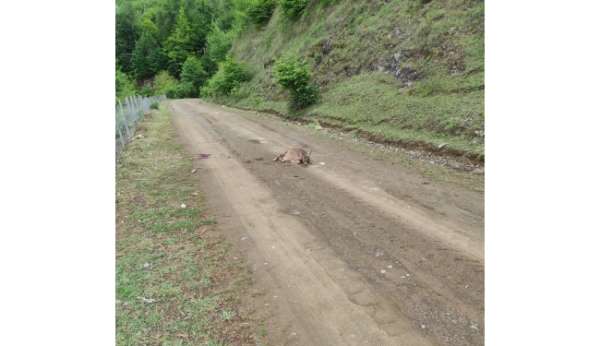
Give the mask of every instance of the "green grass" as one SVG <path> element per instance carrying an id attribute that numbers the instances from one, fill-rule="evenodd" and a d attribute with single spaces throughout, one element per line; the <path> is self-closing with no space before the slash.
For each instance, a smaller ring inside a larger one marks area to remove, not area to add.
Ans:
<path id="1" fill-rule="evenodd" d="M 192 163 L 176 140 L 168 113 L 162 109 L 142 122 L 139 131 L 143 136 L 134 140 L 122 153 L 117 168 L 117 200 L 116 321 L 118 345 L 199 345 L 256 344 L 253 327 L 241 327 L 241 322 L 248 322 L 240 310 L 240 299 L 249 283 L 249 275 L 240 261 L 231 260 L 229 244 L 210 227 L 216 221 L 204 213 L 194 177 L 191 173 Z"/>
<path id="2" fill-rule="evenodd" d="M 309 115 L 314 118 L 365 131 L 388 141 L 428 143 L 435 146 L 446 143 L 448 148 L 480 156 L 484 156 L 482 140 L 478 134 L 483 132 L 483 116 L 475 110 L 483 107 L 483 91 L 466 94 L 440 94 L 427 97 L 400 91 L 393 84 L 393 77 L 381 73 L 361 74 L 339 84 L 323 95 L 323 102 L 310 110 Z"/>
<path id="3" fill-rule="evenodd" d="M 312 1 L 301 18 L 293 22 L 286 20 L 280 10 L 276 9 L 269 23 L 264 27 L 250 29 L 235 40 L 232 52 L 237 59 L 246 63 L 253 69 L 253 78 L 230 97 L 216 101 L 239 107 L 287 113 L 289 95 L 275 84 L 272 71 L 273 62 L 283 55 L 296 55 L 307 59 L 310 63 L 315 81 L 322 87 L 321 103 L 296 116 L 312 117 L 333 122 L 343 127 L 360 129 L 390 141 L 407 142 L 420 142 L 434 146 L 444 143 L 450 149 L 484 159 L 484 49 L 483 34 L 484 2 L 476 0 L 459 0 L 433 1 L 423 5 L 417 0 L 392 0 L 384 2 L 342 0 L 338 1 Z M 392 69 L 409 68 L 419 73 L 420 78 L 408 82 L 396 79 L 388 72 Z"/>

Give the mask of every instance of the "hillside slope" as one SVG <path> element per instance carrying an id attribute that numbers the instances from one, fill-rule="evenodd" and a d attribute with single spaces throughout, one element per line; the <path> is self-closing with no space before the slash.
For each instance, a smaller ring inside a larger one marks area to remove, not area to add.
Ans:
<path id="1" fill-rule="evenodd" d="M 288 95 L 273 81 L 272 70 L 275 60 L 285 55 L 295 55 L 305 58 L 311 66 L 313 78 L 321 88 L 321 99 L 319 103 L 294 116 L 319 121 L 322 125 L 340 127 L 382 141 L 429 148 L 467 156 L 472 159 L 484 161 L 484 2 L 479 0 L 338 0 L 331 1 L 311 1 L 301 17 L 294 21 L 285 18 L 280 7 L 276 9 L 267 25 L 247 29 L 233 41 L 232 54 L 236 59 L 247 64 L 254 73 L 251 81 L 243 84 L 234 94 L 222 101 L 238 107 L 287 113 Z"/>

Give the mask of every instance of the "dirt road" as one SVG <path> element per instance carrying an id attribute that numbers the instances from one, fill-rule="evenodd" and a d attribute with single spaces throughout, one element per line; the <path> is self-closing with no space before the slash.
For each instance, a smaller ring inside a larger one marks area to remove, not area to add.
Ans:
<path id="1" fill-rule="evenodd" d="M 208 204 L 217 216 L 220 228 L 248 257 L 256 282 L 255 303 L 267 306 L 271 314 L 268 332 L 274 345 L 483 345 L 484 325 L 483 194 L 448 185 L 433 183 L 409 169 L 359 153 L 351 147 L 274 118 L 203 103 L 197 100 L 170 101 L 174 123 L 189 153 L 198 158 L 195 163 L 202 178 Z M 275 155 L 295 144 L 312 150 L 313 166 L 302 167 L 271 162 Z M 199 154 L 210 154 L 208 158 L 200 158 Z"/>

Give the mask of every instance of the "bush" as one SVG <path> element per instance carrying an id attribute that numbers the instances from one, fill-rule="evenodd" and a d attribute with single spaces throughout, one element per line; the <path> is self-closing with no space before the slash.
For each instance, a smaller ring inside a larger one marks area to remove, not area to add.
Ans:
<path id="1" fill-rule="evenodd" d="M 296 90 L 292 91 L 292 97 L 290 105 L 291 110 L 300 110 L 305 108 L 317 102 L 319 98 L 319 89 L 317 85 L 313 83 L 310 83 L 300 87 Z"/>
<path id="2" fill-rule="evenodd" d="M 253 23 L 259 25 L 265 24 L 269 21 L 276 6 L 276 0 L 251 0 L 249 5 L 247 9 L 247 15 L 249 20 Z"/>
<path id="3" fill-rule="evenodd" d="M 150 106 L 151 109 L 158 110 L 159 108 L 159 102 L 155 101 L 156 102 L 152 102 Z"/>
<path id="4" fill-rule="evenodd" d="M 171 99 L 186 97 L 189 95 L 187 95 L 193 88 L 192 84 L 185 86 L 180 83 L 166 71 L 161 71 L 154 79 L 153 87 L 155 95 L 165 95 Z"/>
<path id="5" fill-rule="evenodd" d="M 128 76 L 128 75 L 124 73 L 119 69 L 117 69 L 115 77 L 116 97 L 119 100 L 124 98 L 128 96 L 132 96 L 136 94 L 136 90 L 135 85 L 132 80 Z"/>
<path id="6" fill-rule="evenodd" d="M 286 57 L 278 60 L 275 65 L 274 70 L 274 74 L 277 81 L 281 86 L 289 91 L 291 95 L 291 99 L 290 106 L 291 110 L 299 110 L 317 102 L 319 97 L 319 90 L 317 86 L 311 82 L 311 77 L 307 63 L 305 61 L 290 57 Z"/>
<path id="7" fill-rule="evenodd" d="M 180 82 L 174 87 L 166 91 L 166 96 L 172 99 L 181 98 L 194 97 L 198 94 L 192 83 L 188 82 Z"/>
<path id="8" fill-rule="evenodd" d="M 207 75 L 205 71 L 202 63 L 199 59 L 194 56 L 189 56 L 185 61 L 182 67 L 181 78 L 181 82 L 184 84 L 191 84 L 193 92 L 187 96 L 191 97 L 195 97 L 201 85 L 206 81 Z"/>
<path id="9" fill-rule="evenodd" d="M 206 84 L 201 90 L 201 95 L 206 97 L 223 96 L 230 95 L 233 90 L 239 87 L 241 83 L 250 80 L 250 75 L 245 66 L 234 61 L 232 57 L 227 57 L 219 66 L 218 70 L 215 74 Z"/>
<path id="10" fill-rule="evenodd" d="M 143 96 L 148 97 L 153 95 L 153 89 L 151 84 L 149 83 L 144 83 L 139 90 L 139 94 Z"/>
<path id="11" fill-rule="evenodd" d="M 178 86 L 174 86 L 167 90 L 166 93 L 167 98 L 172 99 L 178 98 L 177 97 L 176 93 L 177 87 Z"/>
<path id="12" fill-rule="evenodd" d="M 287 18 L 294 19 L 298 18 L 302 13 L 310 1 L 311 0 L 279 0 L 279 3 L 282 8 L 284 14 Z"/>
<path id="13" fill-rule="evenodd" d="M 191 82 L 181 82 L 177 85 L 176 89 L 175 94 L 177 98 L 181 98 L 194 97 L 197 95 L 197 90 Z"/>
<path id="14" fill-rule="evenodd" d="M 153 84 L 153 91 L 155 95 L 167 95 L 168 91 L 176 88 L 177 84 L 177 80 L 173 77 L 166 71 L 161 71 L 155 76 Z"/>

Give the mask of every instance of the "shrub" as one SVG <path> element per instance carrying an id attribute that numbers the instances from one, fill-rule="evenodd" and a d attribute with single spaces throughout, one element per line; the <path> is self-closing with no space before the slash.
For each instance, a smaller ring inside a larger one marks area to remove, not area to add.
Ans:
<path id="1" fill-rule="evenodd" d="M 287 18 L 294 19 L 298 18 L 302 13 L 310 1 L 311 0 L 279 0 L 279 3 L 282 9 L 284 14 Z"/>
<path id="2" fill-rule="evenodd" d="M 293 110 L 300 110 L 305 108 L 317 102 L 319 98 L 319 89 L 317 85 L 313 83 L 309 83 L 300 87 L 292 92 L 292 97 L 290 107 Z"/>
<path id="3" fill-rule="evenodd" d="M 119 69 L 116 70 L 115 80 L 116 94 L 116 98 L 120 100 L 128 96 L 132 96 L 136 94 L 136 90 L 135 85 L 128 75 L 124 73 Z"/>
<path id="4" fill-rule="evenodd" d="M 199 59 L 194 56 L 189 56 L 185 61 L 182 67 L 181 77 L 181 81 L 184 85 L 188 83 L 192 85 L 192 90 L 191 94 L 186 96 L 194 97 L 197 96 L 197 92 L 202 84 L 206 81 L 207 75 L 205 71 L 202 63 Z"/>
<path id="5" fill-rule="evenodd" d="M 175 90 L 175 94 L 177 98 L 180 98 L 193 97 L 197 95 L 197 90 L 191 82 L 185 82 L 181 81 L 177 86 Z"/>
<path id="6" fill-rule="evenodd" d="M 176 86 L 169 88 L 166 92 L 166 94 L 167 98 L 172 99 L 178 98 L 177 97 L 176 93 L 177 87 L 178 86 Z"/>
<path id="7" fill-rule="evenodd" d="M 173 77 L 166 71 L 161 71 L 155 76 L 153 84 L 153 90 L 155 95 L 167 95 L 167 92 L 176 88 L 177 84 L 177 80 Z"/>
<path id="8" fill-rule="evenodd" d="M 307 63 L 305 61 L 290 57 L 285 57 L 278 60 L 275 65 L 274 72 L 276 80 L 281 86 L 289 91 L 291 95 L 291 99 L 290 106 L 291 110 L 299 110 L 317 102 L 319 97 L 319 91 L 317 86 L 311 82 L 311 77 Z"/>
<path id="9" fill-rule="evenodd" d="M 159 102 L 155 101 L 151 103 L 150 108 L 156 110 L 160 109 L 159 108 Z"/>
<path id="10" fill-rule="evenodd" d="M 249 20 L 253 23 L 259 25 L 265 24 L 269 21 L 276 6 L 276 0 L 251 0 L 247 9 L 247 15 Z"/>
<path id="11" fill-rule="evenodd" d="M 166 96 L 169 98 L 173 99 L 178 98 L 182 98 L 193 97 L 195 96 L 197 92 L 192 83 L 188 82 L 180 82 L 175 86 L 166 91 Z"/>
<path id="12" fill-rule="evenodd" d="M 140 95 L 148 97 L 153 95 L 153 89 L 151 84 L 149 83 L 144 83 L 140 89 L 139 88 L 139 93 Z"/>
<path id="13" fill-rule="evenodd" d="M 208 97 L 221 96 L 230 95 L 233 90 L 239 87 L 241 83 L 250 80 L 250 75 L 245 66 L 234 61 L 232 57 L 227 57 L 219 66 L 218 70 L 215 74 L 206 84 L 201 90 L 201 95 Z"/>

